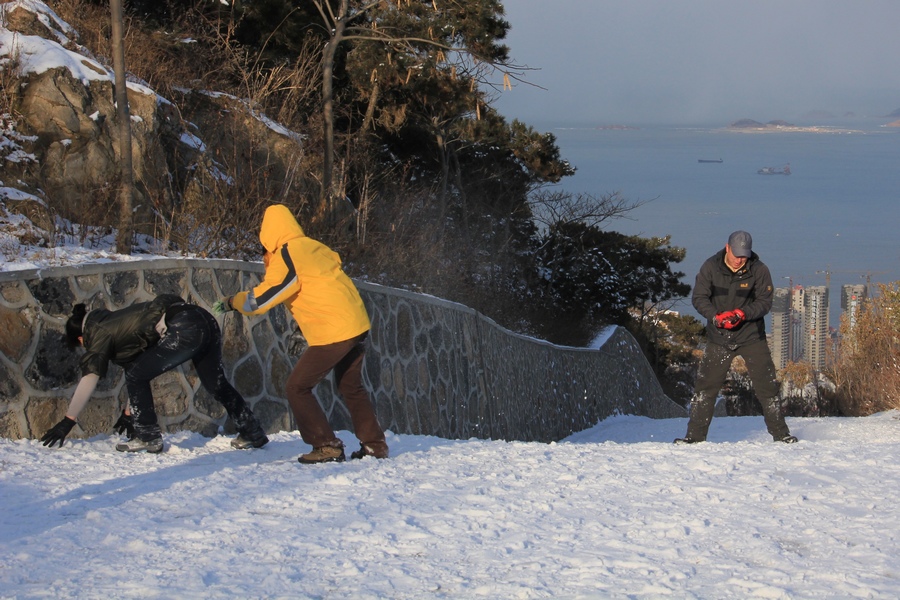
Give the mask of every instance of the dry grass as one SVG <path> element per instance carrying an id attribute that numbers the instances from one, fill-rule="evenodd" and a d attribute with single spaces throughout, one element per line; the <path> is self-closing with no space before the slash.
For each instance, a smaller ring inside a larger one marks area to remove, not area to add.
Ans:
<path id="1" fill-rule="evenodd" d="M 841 345 L 830 374 L 836 384 L 838 399 L 842 412 L 849 415 L 862 416 L 890 409 L 900 409 L 900 281 L 889 285 L 878 284 L 879 294 L 865 302 L 853 328 L 846 317 L 842 318 L 841 329 Z"/>
<path id="2" fill-rule="evenodd" d="M 782 400 L 784 415 L 789 416 L 837 416 L 842 414 L 837 406 L 834 389 L 828 382 L 822 378 L 822 374 L 814 370 L 809 363 L 801 362 L 790 362 L 778 374 L 783 396 Z"/>
<path id="3" fill-rule="evenodd" d="M 198 7 L 173 3 L 180 11 L 171 30 L 154 29 L 142 20 L 125 15 L 125 54 L 127 71 L 170 100 L 179 94 L 173 92 L 178 88 L 223 92 L 243 99 L 255 110 L 266 113 L 272 119 L 289 128 L 302 127 L 318 101 L 320 86 L 319 49 L 312 35 L 304 40 L 296 57 L 289 63 L 261 66 L 258 56 L 236 41 L 234 35 L 237 24 L 233 22 L 213 21 Z M 80 34 L 79 42 L 103 62 L 111 64 L 111 37 L 109 8 L 107 4 L 95 4 L 86 0 L 60 0 L 54 4 L 56 12 Z"/>
<path id="4" fill-rule="evenodd" d="M 145 81 L 160 94 L 167 97 L 173 87 L 186 87 L 208 85 L 212 89 L 218 89 L 214 78 L 217 71 L 211 67 L 219 60 L 209 49 L 209 44 L 202 41 L 209 36 L 196 26 L 196 19 L 190 9 L 187 9 L 176 30 L 166 32 L 146 28 L 142 21 L 133 18 L 126 13 L 124 17 L 124 36 L 126 67 L 128 72 Z M 58 0 L 54 5 L 54 9 L 61 18 L 72 26 L 79 36 L 78 42 L 108 66 L 112 64 L 111 30 L 109 5 L 92 3 L 86 0 Z"/>
<path id="5" fill-rule="evenodd" d="M 141 224 L 141 231 L 158 237 L 168 249 L 204 256 L 258 257 L 257 229 L 266 204 L 283 202 L 300 214 L 307 212 L 306 199 L 319 193 L 315 175 L 321 168 L 315 153 L 305 150 L 315 146 L 315 132 L 305 121 L 319 92 L 317 47 L 309 40 L 292 63 L 259 68 L 257 58 L 234 40 L 235 23 L 211 21 L 200 6 L 172 4 L 182 11 L 173 30 L 163 31 L 151 28 L 145 22 L 125 15 L 125 53 L 127 70 L 177 106 L 185 122 L 185 128 L 197 132 L 187 122 L 197 122 L 207 150 L 199 159 L 172 156 L 173 164 L 188 164 L 187 172 L 170 172 L 170 200 L 151 197 L 156 223 Z M 62 0 L 55 5 L 56 12 L 80 34 L 79 42 L 108 65 L 111 61 L 109 6 L 82 0 Z M 286 141 L 273 151 L 271 133 L 259 120 L 264 116 L 304 137 L 303 149 Z M 229 105 L 209 103 L 197 112 L 197 102 L 186 106 L 184 90 L 217 91 L 238 99 Z"/>
<path id="6" fill-rule="evenodd" d="M 14 108 L 14 102 L 20 79 L 20 65 L 17 51 L 5 55 L 0 67 L 0 136 L 14 125 L 16 116 Z M 5 21 L 6 15 L 4 11 L 0 16 L 0 20 Z M 9 48 L 4 50 L 9 53 Z M 5 26 L 5 22 L 0 23 Z"/>

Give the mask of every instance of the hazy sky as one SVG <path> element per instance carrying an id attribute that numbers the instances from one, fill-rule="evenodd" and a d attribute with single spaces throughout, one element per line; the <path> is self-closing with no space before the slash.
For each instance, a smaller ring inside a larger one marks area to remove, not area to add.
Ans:
<path id="1" fill-rule="evenodd" d="M 670 122 L 701 123 L 751 118 L 760 121 L 780 119 L 796 121 L 812 110 L 825 110 L 840 116 L 849 111 L 861 116 L 881 116 L 900 108 L 900 0 L 503 0 L 511 30 L 506 41 L 516 62 L 538 70 L 529 72 L 527 79 L 547 91 L 520 84 L 500 95 L 496 105 L 503 115 L 533 124 L 575 121 L 603 124 Z"/>

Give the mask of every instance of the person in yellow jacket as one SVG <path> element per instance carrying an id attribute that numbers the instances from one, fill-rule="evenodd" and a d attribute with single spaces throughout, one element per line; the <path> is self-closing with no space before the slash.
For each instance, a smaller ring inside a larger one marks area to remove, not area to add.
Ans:
<path id="1" fill-rule="evenodd" d="M 377 419 L 373 405 L 363 384 L 361 372 L 365 353 L 365 343 L 370 327 L 370 320 L 358 291 L 350 278 L 343 272 L 339 255 L 325 245 L 307 236 L 289 209 L 283 205 L 271 205 L 264 212 L 259 237 L 264 249 L 265 275 L 259 286 L 215 303 L 212 311 L 218 315 L 232 309 L 246 315 L 262 314 L 279 304 L 286 304 L 309 345 L 299 359 L 287 381 L 286 395 L 303 440 L 314 448 L 297 459 L 302 463 L 340 462 L 345 459 L 343 443 L 337 438 L 312 390 L 332 370 L 336 385 L 348 408 L 355 433 L 362 446 L 351 454 L 351 458 L 375 457 L 388 458 L 388 450 L 384 432 Z"/>

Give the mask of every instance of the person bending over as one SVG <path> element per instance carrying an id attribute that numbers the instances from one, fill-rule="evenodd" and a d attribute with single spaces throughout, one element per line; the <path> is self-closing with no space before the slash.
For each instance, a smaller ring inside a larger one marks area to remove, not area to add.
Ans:
<path id="1" fill-rule="evenodd" d="M 114 426 L 115 432 L 128 434 L 128 439 L 116 446 L 117 451 L 158 453 L 163 451 L 164 445 L 153 402 L 151 380 L 191 359 L 202 385 L 225 409 L 240 433 L 230 444 L 239 449 L 263 447 L 268 441 L 267 436 L 244 399 L 227 380 L 222 363 L 220 328 L 212 314 L 200 307 L 186 302 L 177 295 L 164 294 L 149 302 L 137 303 L 120 310 L 97 309 L 88 311 L 83 303 L 76 304 L 66 324 L 66 341 L 72 350 L 82 345 L 85 350 L 80 362 L 82 375 L 67 409 L 66 416 L 40 439 L 45 446 L 62 445 L 94 391 L 98 382 L 107 372 L 109 361 L 124 368 L 129 403 Z"/>

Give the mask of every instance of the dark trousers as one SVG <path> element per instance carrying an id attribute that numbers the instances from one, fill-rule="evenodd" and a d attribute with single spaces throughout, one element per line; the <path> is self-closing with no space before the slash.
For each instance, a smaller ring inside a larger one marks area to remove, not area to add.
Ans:
<path id="1" fill-rule="evenodd" d="M 384 444 L 385 435 L 377 419 L 373 405 L 363 384 L 361 375 L 367 332 L 355 338 L 329 345 L 309 346 L 302 354 L 289 377 L 286 386 L 286 395 L 302 438 L 307 443 L 314 447 L 340 444 L 324 412 L 313 393 L 313 388 L 333 369 L 337 388 L 348 408 L 355 434 L 362 444 Z"/>
<path id="2" fill-rule="evenodd" d="M 196 306 L 188 306 L 166 320 L 167 332 L 157 345 L 145 351 L 125 369 L 126 384 L 137 435 L 144 440 L 153 439 L 161 434 L 154 406 L 151 388 L 151 380 L 187 361 L 192 361 L 203 388 L 222 404 L 240 432 L 250 431 L 258 427 L 258 422 L 243 398 L 227 380 L 222 363 L 220 328 L 214 317 L 208 311 Z"/>
<path id="3" fill-rule="evenodd" d="M 780 409 L 775 367 L 765 340 L 761 340 L 733 349 L 709 342 L 699 365 L 694 394 L 691 403 L 687 437 L 694 440 L 701 441 L 706 439 L 718 394 L 725 381 L 732 362 L 736 356 L 741 356 L 745 362 L 755 394 L 761 404 L 768 432 L 778 441 L 790 433 Z"/>

